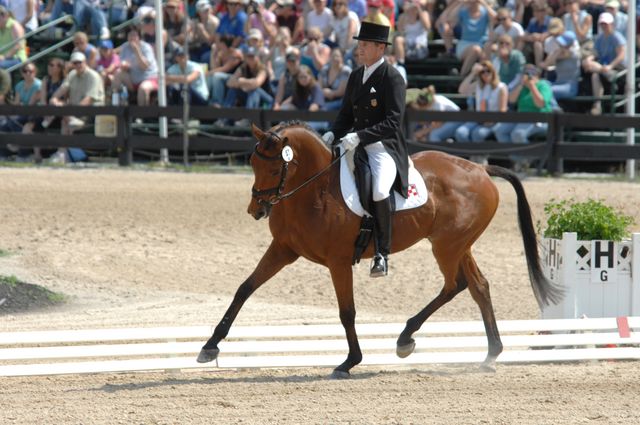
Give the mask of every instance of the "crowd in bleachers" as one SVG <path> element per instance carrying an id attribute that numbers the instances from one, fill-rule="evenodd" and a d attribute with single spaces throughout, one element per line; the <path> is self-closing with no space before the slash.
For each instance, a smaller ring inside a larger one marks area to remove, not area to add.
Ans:
<path id="1" fill-rule="evenodd" d="M 221 107 L 315 110 L 335 110 L 339 108 L 350 71 L 359 65 L 354 39 L 361 22 L 367 21 L 391 26 L 392 32 L 387 59 L 406 76 L 410 64 L 447 59 L 452 65 L 447 74 L 459 76 L 458 94 L 468 99 L 462 107 L 485 111 L 517 110 L 547 112 L 559 107 L 557 101 L 584 93 L 593 95 L 592 114 L 602 113 L 601 97 L 616 73 L 632 63 L 626 56 L 627 0 L 188 0 L 162 0 L 163 27 L 162 36 L 168 102 Z M 158 85 L 158 60 L 155 47 L 157 19 L 153 0 L 0 0 L 0 103 L 92 105 L 134 103 L 144 106 L 156 101 Z M 422 123 L 415 129 L 417 141 L 478 141 L 492 138 L 526 142 L 530 136 L 547 130 L 541 124 L 461 123 Z M 28 63 L 32 39 L 11 42 L 66 14 L 74 19 L 49 28 L 39 35 L 54 41 L 73 35 L 73 51 L 53 53 L 46 58 L 46 69 Z M 59 127 L 62 134 L 71 134 L 87 122 L 83 117 L 3 117 L 0 130 L 30 132 Z M 407 100 L 410 108 L 432 110 L 454 110 L 461 107 L 431 87 L 419 87 Z M 247 126 L 247 121 L 217 120 L 216 127 Z M 10 147 L 0 147 L 0 158 L 15 154 Z M 53 159 L 63 161 L 69 158 L 69 152 L 59 152 Z M 117 30 L 113 27 L 132 19 L 132 24 Z M 28 153 L 18 151 L 18 159 L 30 158 Z M 18 69 L 9 75 L 6 69 Z"/>

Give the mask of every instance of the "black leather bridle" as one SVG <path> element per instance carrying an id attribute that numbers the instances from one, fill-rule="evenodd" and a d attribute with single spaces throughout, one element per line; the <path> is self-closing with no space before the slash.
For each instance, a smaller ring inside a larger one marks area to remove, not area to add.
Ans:
<path id="1" fill-rule="evenodd" d="M 252 186 L 252 197 L 257 200 L 258 205 L 266 205 L 270 207 L 291 196 L 327 171 L 345 155 L 346 149 L 341 155 L 336 158 L 326 167 L 289 192 L 283 193 L 287 175 L 289 164 L 291 162 L 297 165 L 297 161 L 294 159 L 290 161 L 285 160 L 282 155 L 282 151 L 288 145 L 286 136 L 283 140 L 276 132 L 268 132 L 269 141 L 275 139 L 282 143 L 283 147 L 280 153 L 274 156 L 268 156 L 260 152 L 258 149 L 260 142 L 256 143 L 254 150 L 254 154 L 262 160 L 269 161 L 275 161 L 282 160 L 282 165 L 280 175 L 280 180 L 277 186 L 271 188 L 259 190 Z M 270 196 L 265 200 L 263 196 Z"/>

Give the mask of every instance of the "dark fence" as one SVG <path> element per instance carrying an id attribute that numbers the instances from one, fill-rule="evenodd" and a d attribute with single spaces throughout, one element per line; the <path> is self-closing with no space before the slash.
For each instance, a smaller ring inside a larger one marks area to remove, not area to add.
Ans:
<path id="1" fill-rule="evenodd" d="M 567 160 L 594 161 L 623 161 L 629 159 L 640 159 L 640 145 L 631 145 L 610 142 L 615 131 L 631 128 L 640 129 L 640 116 L 608 115 L 597 116 L 557 112 L 542 114 L 538 113 L 456 112 L 434 112 L 407 110 L 405 122 L 411 153 L 426 150 L 438 150 L 457 155 L 487 155 L 497 157 L 520 156 L 539 160 L 539 168 L 545 167 L 551 172 L 562 172 L 562 161 Z M 188 136 L 188 140 L 182 135 L 174 135 L 164 138 L 154 134 L 132 134 L 132 123 L 134 119 L 182 118 L 183 108 L 179 106 L 160 107 L 118 106 L 85 107 L 77 106 L 28 106 L 0 105 L 0 114 L 8 116 L 15 115 L 42 116 L 53 115 L 57 116 L 70 115 L 94 117 L 98 115 L 114 115 L 117 120 L 116 137 L 97 137 L 93 134 L 80 133 L 69 136 L 63 136 L 51 130 L 47 133 L 39 133 L 28 135 L 13 133 L 2 133 L 2 144 L 12 144 L 24 147 L 40 147 L 44 148 L 75 147 L 92 150 L 117 151 L 120 165 L 131 165 L 133 150 L 157 150 L 165 148 L 171 150 L 226 152 L 251 152 L 255 141 L 250 135 L 235 137 L 216 133 L 213 127 L 209 135 Z M 502 143 L 487 141 L 480 143 L 417 143 L 412 141 L 411 132 L 414 123 L 422 121 L 493 122 L 547 122 L 548 130 L 545 138 L 535 140 L 528 144 Z M 245 118 L 264 129 L 281 122 L 290 120 L 331 122 L 335 118 L 336 112 L 280 111 L 236 108 L 226 109 L 193 106 L 189 108 L 189 118 L 211 122 L 220 118 L 239 119 Z M 585 143 L 564 140 L 567 128 L 606 131 L 601 140 Z"/>

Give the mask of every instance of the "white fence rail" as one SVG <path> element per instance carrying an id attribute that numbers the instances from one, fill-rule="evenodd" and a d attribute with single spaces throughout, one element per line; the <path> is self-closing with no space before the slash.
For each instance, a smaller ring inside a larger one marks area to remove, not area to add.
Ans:
<path id="1" fill-rule="evenodd" d="M 136 371 L 226 368 L 309 367 L 334 367 L 343 361 L 348 349 L 342 325 L 303 325 L 299 326 L 279 326 L 233 327 L 227 339 L 219 344 L 221 352 L 217 362 L 203 365 L 194 360 L 204 342 L 210 337 L 212 329 L 207 326 L 160 328 L 108 329 L 0 333 L 0 376 L 44 375 Z M 640 317 L 619 318 L 510 321 L 498 321 L 505 349 L 498 362 L 551 362 L 602 359 L 640 359 Z M 405 324 L 363 324 L 356 326 L 366 365 L 412 365 L 438 363 L 480 363 L 486 355 L 486 339 L 482 322 L 427 322 L 416 335 L 416 352 L 404 360 L 395 356 L 396 339 Z"/>

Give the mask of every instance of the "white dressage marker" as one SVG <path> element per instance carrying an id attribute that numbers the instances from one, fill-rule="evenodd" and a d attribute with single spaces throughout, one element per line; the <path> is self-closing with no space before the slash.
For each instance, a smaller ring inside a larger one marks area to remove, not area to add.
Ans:
<path id="1" fill-rule="evenodd" d="M 17 376 L 188 369 L 294 367 L 332 367 L 342 362 L 348 349 L 342 325 L 322 325 L 233 327 L 227 338 L 220 345 L 220 354 L 217 361 L 208 366 L 196 362 L 197 353 L 213 331 L 209 326 L 157 328 L 109 329 L 0 333 L 0 376 Z M 551 362 L 608 359 L 640 359 L 640 317 L 598 319 L 502 321 L 498 322 L 505 350 L 497 360 L 502 363 Z M 405 324 L 361 324 L 356 327 L 364 357 L 361 365 L 408 365 L 482 362 L 486 354 L 486 339 L 482 322 L 427 322 L 416 335 L 416 351 L 403 360 L 395 356 L 396 339 Z"/>

